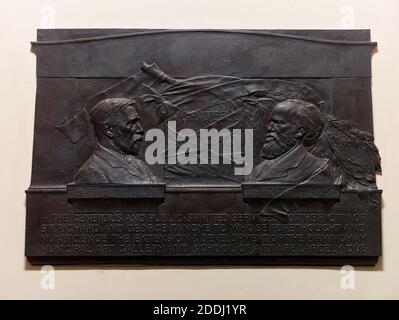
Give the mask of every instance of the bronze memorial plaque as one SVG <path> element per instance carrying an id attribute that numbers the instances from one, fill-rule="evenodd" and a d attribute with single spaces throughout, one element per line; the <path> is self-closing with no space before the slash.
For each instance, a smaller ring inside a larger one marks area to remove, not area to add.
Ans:
<path id="1" fill-rule="evenodd" d="M 31 43 L 37 58 L 37 89 L 31 186 L 27 189 L 26 256 L 32 264 L 86 264 L 90 263 L 169 264 L 217 264 L 374 265 L 381 254 L 381 192 L 376 185 L 376 174 L 381 172 L 380 159 L 373 136 L 371 85 L 371 57 L 377 43 L 371 42 L 369 30 L 149 30 L 127 29 L 56 29 L 37 31 L 37 41 Z"/>

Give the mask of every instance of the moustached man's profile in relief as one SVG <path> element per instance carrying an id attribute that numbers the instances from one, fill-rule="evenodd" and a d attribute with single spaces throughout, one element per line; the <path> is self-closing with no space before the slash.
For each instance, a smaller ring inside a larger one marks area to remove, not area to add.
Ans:
<path id="1" fill-rule="evenodd" d="M 317 157 L 307 151 L 306 147 L 313 145 L 320 135 L 323 129 L 323 122 L 320 112 L 317 107 L 312 104 L 299 100 L 290 99 L 276 105 L 273 110 L 267 122 L 267 133 L 265 143 L 262 150 L 262 156 L 265 160 L 256 166 L 249 178 L 250 181 L 261 182 L 266 182 L 297 185 L 300 184 L 334 184 L 335 179 L 330 161 L 327 159 Z"/>
<path id="2" fill-rule="evenodd" d="M 123 98 L 108 98 L 98 103 L 92 110 L 90 119 L 94 127 L 95 134 L 98 140 L 98 143 L 94 152 L 88 160 L 81 167 L 76 174 L 74 181 L 76 183 L 121 183 L 125 184 L 140 183 L 147 183 L 156 182 L 156 178 L 147 164 L 137 158 L 144 133 L 137 111 L 133 105 L 134 101 Z"/>

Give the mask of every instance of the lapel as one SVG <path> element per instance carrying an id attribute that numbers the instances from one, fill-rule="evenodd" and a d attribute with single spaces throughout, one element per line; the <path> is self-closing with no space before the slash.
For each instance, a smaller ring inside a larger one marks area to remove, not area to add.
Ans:
<path id="1" fill-rule="evenodd" d="M 111 150 L 100 145 L 98 145 L 95 154 L 110 165 L 113 168 L 117 168 L 124 169 L 129 172 L 130 175 L 137 177 L 141 180 L 145 180 L 145 175 L 140 165 L 140 161 L 133 156 L 129 155 L 125 156 L 119 154 Z"/>
<path id="2" fill-rule="evenodd" d="M 301 145 L 299 145 L 285 154 L 276 159 L 273 159 L 273 164 L 267 166 L 267 160 L 264 161 L 264 166 L 260 171 L 257 177 L 257 181 L 268 180 L 287 176 L 289 170 L 294 169 L 298 167 L 305 157 L 307 153 L 306 149 Z"/>

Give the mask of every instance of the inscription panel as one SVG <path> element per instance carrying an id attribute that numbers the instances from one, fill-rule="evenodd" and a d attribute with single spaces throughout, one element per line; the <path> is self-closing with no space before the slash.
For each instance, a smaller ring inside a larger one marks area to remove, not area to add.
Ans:
<path id="1" fill-rule="evenodd" d="M 290 216 L 288 224 L 279 222 L 272 218 L 259 218 L 259 216 L 246 214 L 152 214 L 127 213 L 119 214 L 51 214 L 42 218 L 40 233 L 40 255 L 126 255 L 130 256 L 177 255 L 224 255 L 229 256 L 244 255 L 281 255 L 285 256 L 318 255 L 337 255 L 342 256 L 355 255 L 369 255 L 367 248 L 367 215 L 363 208 L 349 212 L 342 210 L 329 214 L 313 213 L 300 213 Z"/>
<path id="2" fill-rule="evenodd" d="M 73 212 L 70 205 L 66 204 L 65 194 L 59 193 L 48 198 L 47 203 L 65 203 L 63 212 L 51 211 L 42 215 L 37 227 L 41 236 L 37 237 L 27 233 L 29 243 L 37 242 L 32 253 L 33 260 L 46 256 L 51 262 L 51 257 L 69 256 L 74 257 L 87 257 L 94 256 L 111 257 L 118 256 L 133 257 L 188 257 L 209 256 L 232 257 L 242 256 L 271 257 L 307 257 L 311 256 L 318 257 L 362 257 L 378 256 L 380 252 L 370 239 L 376 228 L 375 219 L 379 216 L 378 207 L 371 210 L 365 201 L 358 199 L 356 206 L 348 205 L 355 200 L 351 194 L 345 195 L 331 212 L 304 212 L 300 210 L 289 215 L 286 220 L 280 221 L 273 216 L 260 216 L 259 214 L 239 212 L 193 213 L 188 212 L 172 213 L 173 206 L 169 205 L 160 213 L 145 212 L 103 213 L 79 214 Z M 38 204 L 35 200 L 36 194 L 29 194 L 33 210 L 37 210 L 44 203 Z"/>

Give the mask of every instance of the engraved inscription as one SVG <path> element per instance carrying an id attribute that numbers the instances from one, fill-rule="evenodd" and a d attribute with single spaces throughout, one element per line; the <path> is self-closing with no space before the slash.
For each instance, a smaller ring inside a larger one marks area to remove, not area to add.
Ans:
<path id="1" fill-rule="evenodd" d="M 110 255 L 114 254 L 139 256 L 146 255 L 221 255 L 225 256 L 244 255 L 283 255 L 290 256 L 313 255 L 366 255 L 367 249 L 366 212 L 352 208 L 351 212 L 343 210 L 331 214 L 325 213 L 298 213 L 288 217 L 290 223 L 282 223 L 272 217 L 262 217 L 250 214 L 92 214 L 76 214 L 72 215 L 52 214 L 43 218 L 41 228 L 41 254 L 50 255 Z"/>

